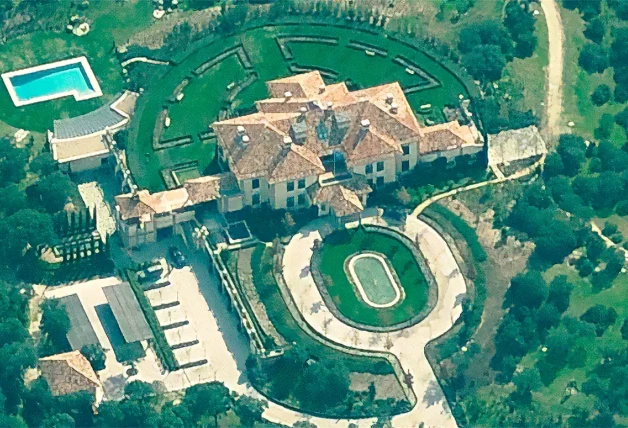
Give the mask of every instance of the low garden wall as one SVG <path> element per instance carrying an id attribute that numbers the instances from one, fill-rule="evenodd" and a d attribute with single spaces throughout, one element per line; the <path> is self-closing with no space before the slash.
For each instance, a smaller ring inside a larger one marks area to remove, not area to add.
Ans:
<path id="1" fill-rule="evenodd" d="M 438 288 L 434 277 L 429 268 L 423 255 L 413 242 L 406 235 L 388 227 L 376 225 L 364 225 L 360 226 L 369 231 L 381 233 L 391 237 L 399 241 L 411 251 L 421 271 L 424 275 L 428 284 L 428 298 L 426 306 L 422 311 L 410 319 L 392 326 L 381 327 L 359 323 L 352 320 L 343 315 L 338 309 L 329 293 L 320 269 L 321 260 L 320 255 L 320 247 L 314 248 L 310 266 L 310 271 L 317 287 L 326 305 L 333 315 L 344 323 L 361 330 L 375 332 L 393 332 L 405 329 L 422 321 L 433 309 L 438 299 Z M 403 288 L 403 283 L 399 285 Z"/>

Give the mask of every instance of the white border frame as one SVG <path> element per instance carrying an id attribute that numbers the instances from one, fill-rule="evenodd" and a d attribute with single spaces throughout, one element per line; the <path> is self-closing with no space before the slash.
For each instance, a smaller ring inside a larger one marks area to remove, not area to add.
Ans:
<path id="1" fill-rule="evenodd" d="M 361 254 L 355 255 L 349 260 L 348 267 L 351 277 L 363 300 L 370 306 L 377 308 L 388 308 L 393 306 L 400 301 L 402 294 L 399 285 L 393 275 L 385 259 L 381 255 L 373 253 L 363 253 Z M 378 304 L 370 300 L 360 280 L 355 271 L 355 261 L 364 258 L 374 258 L 382 265 L 395 292 L 395 298 L 390 302 L 383 304 Z"/>
<path id="2" fill-rule="evenodd" d="M 103 94 L 97 79 L 91 68 L 90 64 L 85 56 L 82 56 L 69 59 L 40 65 L 24 69 L 8 72 L 1 75 L 3 81 L 15 106 L 18 107 L 69 96 L 73 96 L 76 101 L 81 101 L 102 96 Z M 21 100 L 18 96 L 12 83 L 11 78 L 40 71 L 48 70 L 63 66 L 72 64 L 80 64 L 83 68 L 91 86 L 94 92 L 86 95 L 82 95 L 76 90 L 71 90 L 50 95 L 37 97 L 26 100 Z"/>

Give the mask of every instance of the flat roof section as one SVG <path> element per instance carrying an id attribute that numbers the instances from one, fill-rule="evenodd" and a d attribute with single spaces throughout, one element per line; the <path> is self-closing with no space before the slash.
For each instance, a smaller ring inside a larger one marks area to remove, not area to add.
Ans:
<path id="1" fill-rule="evenodd" d="M 152 333 L 133 291 L 128 282 L 102 288 L 105 295 L 122 333 L 124 338 L 127 343 L 150 339 L 153 337 Z"/>
<path id="2" fill-rule="evenodd" d="M 79 350 L 87 345 L 98 344 L 99 341 L 80 300 L 77 294 L 66 296 L 58 299 L 60 304 L 64 305 L 70 321 L 71 327 L 67 334 L 67 338 L 73 350 Z"/>

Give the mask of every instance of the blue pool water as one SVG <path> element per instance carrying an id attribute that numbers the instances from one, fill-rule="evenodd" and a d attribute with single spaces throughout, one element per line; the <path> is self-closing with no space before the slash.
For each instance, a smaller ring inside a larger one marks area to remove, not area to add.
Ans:
<path id="1" fill-rule="evenodd" d="M 94 92 L 94 89 L 90 83 L 89 79 L 81 63 L 73 63 L 54 68 L 11 77 L 10 80 L 19 99 L 23 101 L 27 101 L 36 98 L 52 96 L 74 90 L 77 91 L 79 96 L 87 95 Z"/>

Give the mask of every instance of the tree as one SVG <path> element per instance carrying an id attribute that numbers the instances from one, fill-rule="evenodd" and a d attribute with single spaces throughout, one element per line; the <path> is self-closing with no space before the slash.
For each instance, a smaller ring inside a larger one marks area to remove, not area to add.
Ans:
<path id="1" fill-rule="evenodd" d="M 594 132 L 596 138 L 601 139 L 606 139 L 610 138 L 614 129 L 615 123 L 615 119 L 612 115 L 608 113 L 604 113 L 600 118 L 598 126 Z"/>
<path id="2" fill-rule="evenodd" d="M 599 17 L 597 17 L 586 23 L 586 28 L 584 32 L 585 37 L 593 42 L 597 43 L 601 43 L 606 33 L 606 26 L 603 19 Z"/>
<path id="3" fill-rule="evenodd" d="M 580 53 L 578 63 L 588 74 L 597 73 L 602 73 L 610 66 L 608 53 L 604 47 L 594 43 L 589 42 L 584 45 Z"/>
<path id="4" fill-rule="evenodd" d="M 531 391 L 539 389 L 542 385 L 541 378 L 538 369 L 534 368 L 529 368 L 515 374 L 513 378 L 513 382 L 517 390 L 509 397 L 519 403 L 527 406 L 531 404 L 532 400 Z"/>
<path id="5" fill-rule="evenodd" d="M 67 338 L 66 336 L 71 327 L 69 318 L 64 305 L 61 305 L 58 300 L 45 300 L 42 305 L 42 309 L 41 332 L 46 336 L 46 341 L 53 346 L 53 353 L 64 350 L 67 345 Z"/>
<path id="6" fill-rule="evenodd" d="M 597 86 L 591 95 L 591 100 L 595 106 L 601 106 L 605 104 L 610 100 L 611 96 L 611 90 L 609 86 L 605 84 L 602 84 Z"/>
<path id="7" fill-rule="evenodd" d="M 518 275 L 511 280 L 511 284 L 508 290 L 508 296 L 512 304 L 516 306 L 523 306 L 531 308 L 538 308 L 546 299 L 548 294 L 547 285 L 540 272 L 533 270 Z"/>
<path id="8" fill-rule="evenodd" d="M 505 13 L 504 24 L 508 30 L 515 44 L 515 53 L 518 58 L 526 58 L 532 56 L 537 45 L 537 39 L 535 33 L 535 19 L 529 7 L 522 7 L 521 3 L 517 1 L 512 1 L 506 4 Z"/>
<path id="9" fill-rule="evenodd" d="M 268 403 L 264 400 L 260 400 L 246 395 L 242 395 L 236 400 L 234 410 L 243 426 L 248 427 L 252 427 L 257 422 L 261 422 L 263 413 L 268 406 Z"/>
<path id="10" fill-rule="evenodd" d="M 557 152 L 553 152 L 548 154 L 545 161 L 543 172 L 546 180 L 555 176 L 564 174 L 564 165 L 561 157 Z"/>
<path id="11" fill-rule="evenodd" d="M 99 371 L 104 369 L 106 361 L 106 356 L 102 347 L 99 343 L 95 344 L 86 345 L 81 349 L 81 353 L 85 356 L 90 363 L 94 371 Z"/>
<path id="12" fill-rule="evenodd" d="M 572 348 L 573 341 L 570 335 L 563 327 L 558 327 L 550 331 L 546 340 L 545 345 L 547 349 L 545 356 L 545 361 L 556 368 L 562 368 L 567 362 L 571 348 Z"/>
<path id="13" fill-rule="evenodd" d="M 628 340 L 628 319 L 625 319 L 623 323 L 622 324 L 620 331 L 623 339 L 626 340 Z"/>
<path id="14" fill-rule="evenodd" d="M 28 162 L 29 155 L 27 149 L 21 148 L 11 147 L 4 155 L 3 159 L 0 162 L 0 183 L 19 183 L 26 176 L 26 172 L 25 168 Z"/>
<path id="15" fill-rule="evenodd" d="M 135 380 L 125 385 L 124 391 L 127 398 L 131 400 L 146 400 L 150 401 L 150 398 L 156 395 L 155 388 L 149 383 L 137 380 Z"/>
<path id="16" fill-rule="evenodd" d="M 25 209 L 17 212 L 8 218 L 0 220 L 0 234 L 3 238 L 3 244 L 0 248 L 0 263 L 14 263 L 18 265 L 24 261 L 24 252 L 30 248 L 37 248 L 42 245 L 51 243 L 56 237 L 51 217 L 50 216 L 31 209 Z"/>
<path id="17" fill-rule="evenodd" d="M 602 254 L 607 248 L 606 244 L 602 238 L 595 234 L 589 240 L 586 245 L 586 254 L 588 259 L 594 262 L 596 262 Z"/>
<path id="18" fill-rule="evenodd" d="M 628 135 L 628 107 L 627 107 L 615 116 L 615 122 L 623 128 L 626 132 Z"/>
<path id="19" fill-rule="evenodd" d="M 549 290 L 547 302 L 552 304 L 560 313 L 564 313 L 568 309 L 570 301 L 570 295 L 573 289 L 573 285 L 567 282 L 567 275 L 557 275 L 551 282 L 549 286 Z"/>
<path id="20" fill-rule="evenodd" d="M 469 53 L 479 46 L 497 46 L 504 55 L 508 55 L 512 52 L 513 46 L 512 40 L 503 24 L 496 20 L 487 20 L 467 25 L 461 30 L 459 40 L 459 49 L 464 54 Z"/>
<path id="21" fill-rule="evenodd" d="M 556 327 L 560 323 L 561 313 L 552 303 L 544 303 L 539 309 L 536 314 L 537 325 L 541 333 L 546 331 L 551 328 Z"/>
<path id="22" fill-rule="evenodd" d="M 598 337 L 603 335 L 603 334 L 607 328 L 615 323 L 617 318 L 617 314 L 614 308 L 598 304 L 589 308 L 580 318 L 581 320 L 595 325 Z"/>
<path id="23" fill-rule="evenodd" d="M 37 194 L 43 208 L 49 213 L 55 213 L 63 210 L 66 204 L 69 200 L 76 190 L 76 186 L 67 175 L 66 175 L 58 171 L 40 180 L 37 186 Z"/>
<path id="24" fill-rule="evenodd" d="M 187 389 L 182 404 L 188 411 L 195 421 L 200 421 L 205 417 L 210 416 L 214 418 L 214 425 L 218 427 L 218 416 L 225 413 L 231 408 L 233 400 L 232 400 L 229 389 L 221 382 L 211 382 L 211 383 L 196 385 Z"/>
<path id="25" fill-rule="evenodd" d="M 349 392 L 350 380 L 348 371 L 342 366 L 337 364 L 331 365 L 316 362 L 307 365 L 303 371 L 300 381 L 301 387 L 297 389 L 298 395 L 297 397 L 301 403 L 309 402 L 325 408 L 331 408 L 337 406 L 345 400 Z"/>
<path id="26" fill-rule="evenodd" d="M 506 58 L 499 47 L 495 45 L 478 45 L 472 49 L 469 53 L 463 55 L 462 62 L 472 77 L 478 80 L 484 84 L 499 80 L 502 76 L 503 70 L 506 65 Z"/>
<path id="27" fill-rule="evenodd" d="M 400 189 L 395 192 L 395 196 L 401 205 L 408 205 L 412 202 L 412 197 L 408 191 L 406 187 L 401 187 L 401 189 Z"/>
<path id="28" fill-rule="evenodd" d="M 57 164 L 49 152 L 45 152 L 40 154 L 31 161 L 29 165 L 29 169 L 35 173 L 40 175 L 44 177 L 49 175 L 56 171 L 57 171 Z"/>
<path id="29" fill-rule="evenodd" d="M 0 209 L 4 214 L 6 216 L 10 216 L 23 209 L 27 208 L 27 203 L 26 194 L 19 188 L 17 184 L 10 184 L 7 186 L 0 189 Z"/>
<path id="30" fill-rule="evenodd" d="M 559 139 L 559 143 L 557 150 L 563 162 L 565 174 L 572 177 L 578 173 L 582 164 L 586 161 L 586 150 L 587 148 L 583 138 L 572 134 L 562 134 Z"/>

